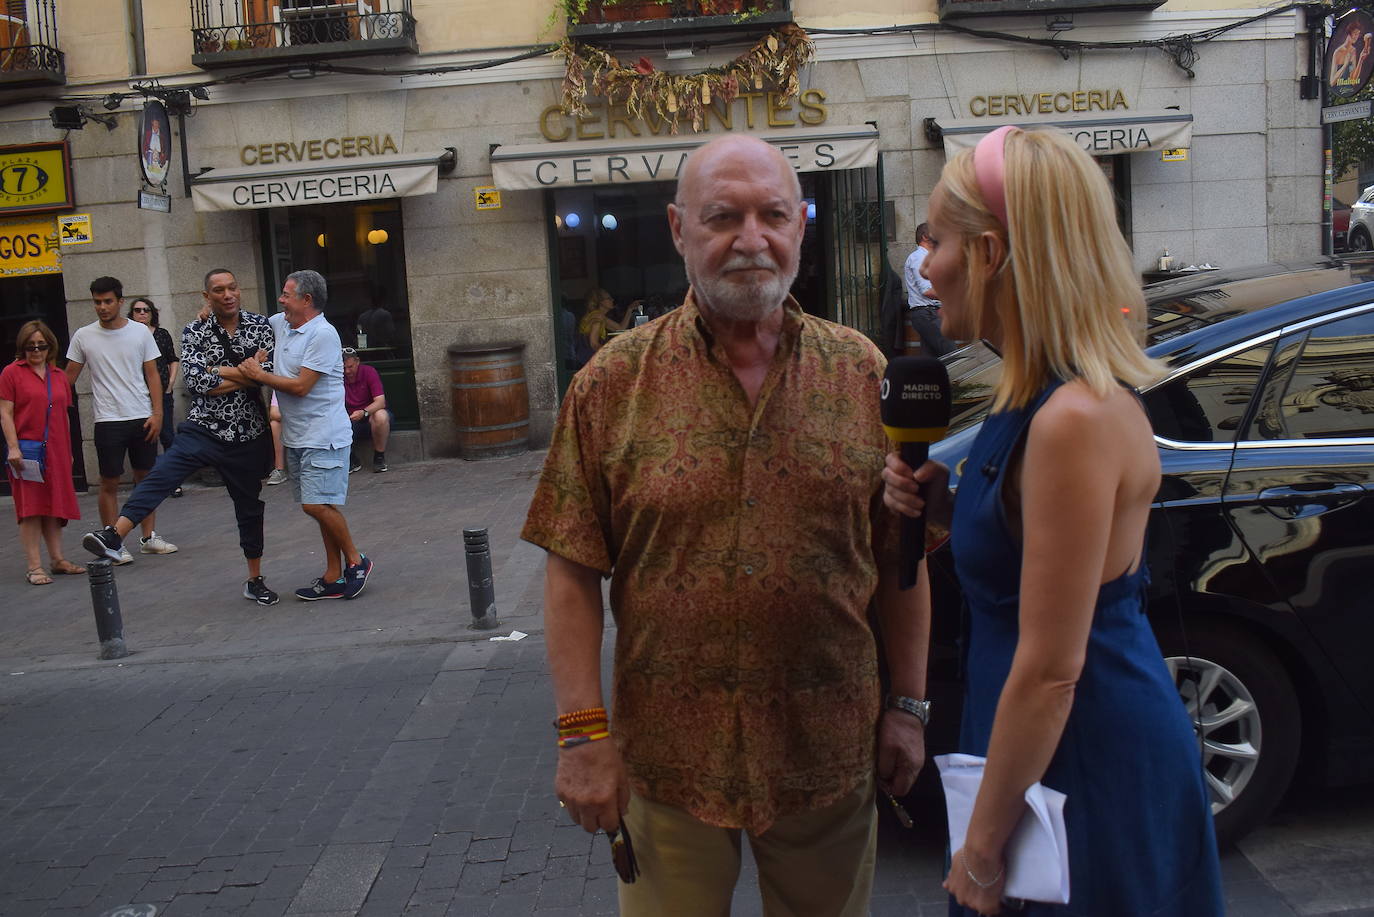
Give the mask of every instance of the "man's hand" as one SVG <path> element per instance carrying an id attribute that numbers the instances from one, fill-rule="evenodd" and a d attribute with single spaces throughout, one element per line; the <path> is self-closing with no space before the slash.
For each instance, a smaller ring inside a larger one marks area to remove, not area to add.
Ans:
<path id="1" fill-rule="evenodd" d="M 208 302 L 202 305 L 196 316 L 196 320 L 204 321 L 210 318 L 212 314 L 211 308 Z"/>
<path id="2" fill-rule="evenodd" d="M 152 443 L 157 441 L 160 432 L 163 424 L 163 416 L 161 411 L 153 414 L 144 421 L 143 426 L 145 433 L 144 437 L 146 441 Z"/>
<path id="3" fill-rule="evenodd" d="M 259 359 L 255 356 L 245 360 L 238 365 L 238 368 L 244 376 L 255 381 L 261 381 L 267 373 L 262 369 Z"/>
<path id="4" fill-rule="evenodd" d="M 251 358 L 259 364 L 267 362 L 270 355 L 268 351 L 264 349 L 259 349 Z"/>
<path id="5" fill-rule="evenodd" d="M 617 829 L 628 806 L 630 791 L 624 764 L 614 740 L 609 738 L 559 750 L 555 786 L 556 795 L 574 822 L 589 832 Z"/>
<path id="6" fill-rule="evenodd" d="M 353 411 L 349 415 L 350 422 L 355 423 L 363 419 L 364 418 L 363 409 Z"/>
<path id="7" fill-rule="evenodd" d="M 877 775 L 880 788 L 894 797 L 902 797 L 910 791 L 925 762 L 924 727 L 918 718 L 899 710 L 887 709 L 882 714 L 878 725 Z"/>

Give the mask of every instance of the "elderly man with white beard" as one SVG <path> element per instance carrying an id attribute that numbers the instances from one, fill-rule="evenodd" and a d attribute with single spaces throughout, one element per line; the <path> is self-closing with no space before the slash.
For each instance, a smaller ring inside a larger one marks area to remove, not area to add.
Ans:
<path id="1" fill-rule="evenodd" d="M 776 148 L 736 134 L 707 143 L 689 158 L 667 217 L 692 286 L 683 308 L 611 341 L 576 376 L 565 399 L 522 537 L 549 551 L 545 597 L 546 636 L 558 715 L 556 793 L 575 823 L 614 839 L 622 915 L 727 915 L 739 868 L 742 834 L 747 834 L 759 871 L 765 914 L 862 916 L 868 912 L 875 848 L 875 784 L 898 796 L 908 790 L 924 762 L 925 662 L 929 615 L 924 589 L 898 590 L 896 522 L 882 505 L 880 473 L 887 447 L 877 408 L 884 358 L 863 334 L 805 314 L 787 293 L 797 273 L 806 212 L 796 174 Z M 605 710 L 600 673 L 605 575 L 617 626 L 612 715 Z M 888 705 L 880 697 L 876 644 L 866 613 L 874 599 L 892 684 Z M 627 828 L 637 857 L 638 878 L 623 847 Z"/>

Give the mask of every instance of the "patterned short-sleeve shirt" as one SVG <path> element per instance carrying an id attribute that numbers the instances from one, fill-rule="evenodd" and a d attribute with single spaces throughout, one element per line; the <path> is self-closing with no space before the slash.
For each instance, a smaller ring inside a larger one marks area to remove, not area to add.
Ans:
<path id="1" fill-rule="evenodd" d="M 226 336 L 233 352 L 228 354 L 215 329 L 217 320 L 214 316 L 189 323 L 182 331 L 182 362 L 185 384 L 194 397 L 187 420 L 219 439 L 231 443 L 248 443 L 270 431 L 258 388 L 242 389 L 219 395 L 208 394 L 224 381 L 211 370 L 217 367 L 233 366 L 260 350 L 272 352 L 274 345 L 273 333 L 267 319 L 255 313 L 240 311 L 235 332 Z M 263 366 L 270 371 L 272 365 L 269 359 Z"/>
<path id="2" fill-rule="evenodd" d="M 548 457 L 522 534 L 526 540 L 611 576 L 611 603 L 617 626 L 612 727 L 638 795 L 685 809 L 707 823 L 764 831 L 778 816 L 828 806 L 871 773 L 879 699 L 875 645 L 866 616 L 881 564 L 895 559 L 895 520 L 882 505 L 880 475 L 887 444 L 880 422 L 877 394 L 885 363 L 878 349 L 858 332 L 806 315 L 789 298 L 779 345 L 755 406 L 750 403 L 690 296 L 682 308 L 610 341 L 575 378 L 563 403 Z"/>

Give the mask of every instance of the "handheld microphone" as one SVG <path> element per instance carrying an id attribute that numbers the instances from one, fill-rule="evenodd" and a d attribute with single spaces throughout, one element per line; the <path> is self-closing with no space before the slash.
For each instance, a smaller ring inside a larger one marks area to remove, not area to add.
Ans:
<path id="1" fill-rule="evenodd" d="M 951 401 L 950 384 L 946 368 L 937 358 L 928 357 L 897 357 L 889 362 L 880 389 L 880 410 L 882 423 L 888 438 L 899 446 L 901 459 L 914 470 L 926 462 L 930 443 L 944 438 L 950 421 Z M 915 584 L 919 562 L 924 557 L 925 515 L 918 518 L 902 516 L 900 536 L 901 561 L 899 583 L 901 590 L 909 589 Z"/>

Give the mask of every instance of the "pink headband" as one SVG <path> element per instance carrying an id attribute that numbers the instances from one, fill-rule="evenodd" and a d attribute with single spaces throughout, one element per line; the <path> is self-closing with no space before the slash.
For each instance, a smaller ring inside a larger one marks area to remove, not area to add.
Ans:
<path id="1" fill-rule="evenodd" d="M 1004 146 L 1006 135 L 1020 129 L 1008 124 L 984 136 L 977 144 L 973 155 L 975 174 L 981 194 L 988 209 L 1005 228 L 1009 228 L 1005 193 L 1004 170 Z"/>

